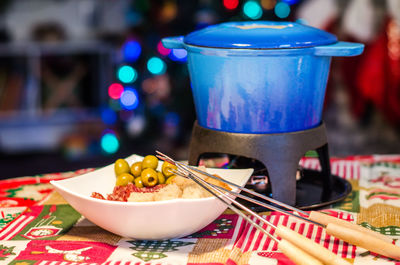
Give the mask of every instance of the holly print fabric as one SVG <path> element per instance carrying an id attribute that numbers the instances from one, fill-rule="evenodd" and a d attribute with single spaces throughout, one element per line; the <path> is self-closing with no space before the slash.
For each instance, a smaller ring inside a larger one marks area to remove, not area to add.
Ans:
<path id="1" fill-rule="evenodd" d="M 277 249 L 277 244 L 251 226 L 241 217 L 228 210 L 210 224 L 201 230 L 187 237 L 158 241 L 147 241 L 124 238 L 106 231 L 92 223 L 74 209 L 54 190 L 49 181 L 53 179 L 62 179 L 85 173 L 94 169 L 86 169 L 77 171 L 3 180 L 0 183 L 0 264 L 29 265 L 62 265 L 93 264 L 116 265 L 188 264 L 193 265 L 207 264 L 211 265 L 224 264 L 238 265 L 247 264 L 294 264 Z M 400 156 L 372 156 L 337 158 L 331 160 L 332 173 L 348 180 L 352 186 L 352 191 L 343 201 L 320 210 L 325 213 L 360 225 L 386 235 L 392 239 L 394 244 L 400 245 Z M 277 212 L 261 212 L 262 216 L 275 225 L 281 224 L 290 228 L 322 245 L 338 255 L 354 264 L 400 264 L 400 262 L 382 257 L 328 235 L 321 227 Z M 301 165 L 307 168 L 319 169 L 319 161 L 314 158 L 301 159 Z M 264 225 L 265 229 L 271 233 L 275 232 L 272 228 Z"/>

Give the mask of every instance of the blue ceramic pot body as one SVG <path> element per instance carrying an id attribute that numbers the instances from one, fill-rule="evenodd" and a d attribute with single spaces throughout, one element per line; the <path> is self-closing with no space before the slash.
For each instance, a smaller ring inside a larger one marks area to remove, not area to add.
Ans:
<path id="1" fill-rule="evenodd" d="M 184 36 L 167 37 L 162 40 L 165 47 L 172 49 L 186 49 L 188 54 L 188 65 L 197 115 L 198 123 L 202 126 L 210 129 L 238 133 L 279 133 L 299 131 L 315 127 L 320 124 L 327 80 L 332 56 L 355 56 L 362 53 L 364 45 L 359 43 L 339 42 L 334 35 L 318 29 L 291 22 L 256 21 L 258 22 L 229 22 L 211 26 Z"/>
<path id="2" fill-rule="evenodd" d="M 273 52 L 266 50 L 239 50 L 219 49 L 187 46 L 188 54 L 188 63 L 198 122 L 201 126 L 216 130 L 239 133 L 277 133 L 298 131 L 318 126 L 321 122 L 321 118 L 326 85 L 329 72 L 331 56 L 314 56 L 311 49 L 272 50 Z"/>

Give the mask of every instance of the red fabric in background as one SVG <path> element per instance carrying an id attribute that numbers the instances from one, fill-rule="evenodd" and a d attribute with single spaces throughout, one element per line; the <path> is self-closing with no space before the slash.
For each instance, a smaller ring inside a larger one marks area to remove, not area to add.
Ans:
<path id="1" fill-rule="evenodd" d="M 393 20 L 388 19 L 379 33 L 373 41 L 369 43 L 365 43 L 365 47 L 364 51 L 361 55 L 353 57 L 334 57 L 332 63 L 332 71 L 328 82 L 326 99 L 326 103 L 329 104 L 332 88 L 337 85 L 336 82 L 342 82 L 350 96 L 350 107 L 352 112 L 356 118 L 361 119 L 367 113 L 371 113 L 368 109 L 371 105 L 385 117 L 393 126 L 400 126 L 400 29 Z M 339 39 L 354 42 L 360 42 L 359 40 L 349 37 L 342 37 Z M 334 25 L 325 30 L 335 33 Z M 340 75 L 338 76 L 335 69 L 339 69 Z"/>
<path id="2" fill-rule="evenodd" d="M 390 20 L 385 24 L 384 28 L 377 37 L 375 41 L 366 46 L 364 53 L 360 58 L 354 78 L 356 91 L 352 94 L 353 98 L 352 102 L 355 103 L 354 109 L 356 114 L 361 114 L 364 110 L 358 105 L 361 103 L 371 102 L 374 107 L 383 114 L 384 117 L 394 125 L 400 125 L 400 48 L 400 44 L 397 37 L 394 33 L 396 25 Z M 389 41 L 391 46 L 389 51 Z"/>
<path id="3" fill-rule="evenodd" d="M 363 60 L 363 54 L 358 56 L 333 59 L 337 62 L 336 68 L 340 69 L 340 77 L 346 90 L 348 93 L 350 100 L 350 108 L 353 114 L 357 118 L 361 118 L 366 111 L 368 104 L 368 100 L 360 95 L 360 89 L 357 82 L 360 68 Z M 358 41 L 352 40 L 347 41 L 353 41 L 357 42 Z M 334 63 L 332 67 L 335 67 Z"/>

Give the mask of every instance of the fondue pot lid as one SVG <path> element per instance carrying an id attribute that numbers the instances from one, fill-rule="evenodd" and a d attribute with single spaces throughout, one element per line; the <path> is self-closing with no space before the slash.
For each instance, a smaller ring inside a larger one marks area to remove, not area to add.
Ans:
<path id="1" fill-rule="evenodd" d="M 191 33 L 184 37 L 184 43 L 190 45 L 219 48 L 263 49 L 302 48 L 332 44 L 337 42 L 336 36 L 322 30 L 301 24 L 292 22 L 256 21 L 246 21 L 244 22 L 230 22 L 214 25 Z"/>

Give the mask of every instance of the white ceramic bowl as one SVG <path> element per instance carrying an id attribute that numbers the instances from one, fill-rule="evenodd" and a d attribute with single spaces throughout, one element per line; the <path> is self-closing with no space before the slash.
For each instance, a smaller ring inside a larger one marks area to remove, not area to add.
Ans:
<path id="1" fill-rule="evenodd" d="M 90 197 L 93 192 L 98 192 L 104 195 L 112 193 L 115 184 L 114 163 L 98 170 L 68 179 L 52 181 L 50 182 L 71 206 L 88 219 L 95 224 L 111 232 L 124 237 L 145 240 L 158 240 L 182 237 L 189 235 L 205 227 L 217 218 L 228 207 L 215 197 L 211 197 L 198 199 L 176 199 L 163 201 L 149 202 L 124 202 L 101 200 Z M 243 187 L 253 173 L 253 169 L 214 169 L 208 168 L 207 172 L 218 175 L 223 178 Z M 131 164 L 136 161 L 141 161 L 144 157 L 133 155 L 125 159 Z"/>

